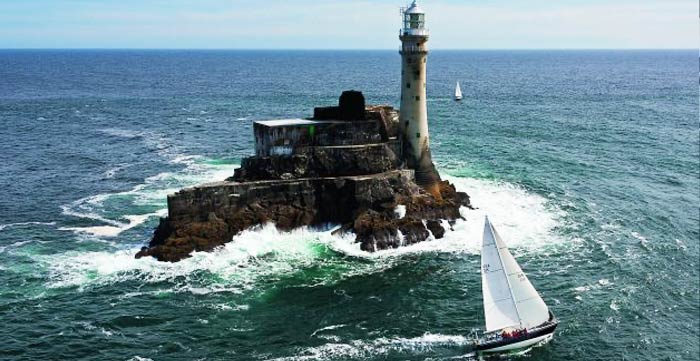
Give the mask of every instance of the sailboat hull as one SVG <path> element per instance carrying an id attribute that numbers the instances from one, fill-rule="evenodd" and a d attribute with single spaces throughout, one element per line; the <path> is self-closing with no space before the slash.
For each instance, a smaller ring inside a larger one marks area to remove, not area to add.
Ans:
<path id="1" fill-rule="evenodd" d="M 481 341 L 476 344 L 476 350 L 483 353 L 487 353 L 504 352 L 522 349 L 535 345 L 541 342 L 545 342 L 553 338 L 553 335 L 557 325 L 557 323 L 554 319 L 539 327 L 528 332 L 528 334 L 519 337 L 509 338 L 501 338 L 490 340 L 485 340 Z"/>

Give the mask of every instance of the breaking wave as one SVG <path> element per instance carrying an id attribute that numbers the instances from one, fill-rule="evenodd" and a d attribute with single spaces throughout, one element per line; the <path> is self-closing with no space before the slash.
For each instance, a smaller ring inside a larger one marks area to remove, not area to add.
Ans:
<path id="1" fill-rule="evenodd" d="M 65 214 L 75 215 L 82 218 L 88 218 L 100 220 L 111 225 L 83 227 L 60 227 L 59 230 L 71 231 L 104 237 L 116 237 L 121 233 L 142 224 L 152 217 L 162 217 L 167 215 L 167 209 L 164 208 L 152 213 L 133 215 L 126 215 L 121 218 L 126 219 L 126 223 L 119 222 L 111 220 L 92 214 L 86 214 L 72 213 L 69 211 L 64 211 Z"/>
<path id="2" fill-rule="evenodd" d="M 114 251 L 92 252 L 72 252 L 44 257 L 41 262 L 47 266 L 50 276 L 49 287 L 81 287 L 133 280 L 144 282 L 170 281 L 176 283 L 172 291 L 198 293 L 221 292 L 242 292 L 255 288 L 259 281 L 292 277 L 310 267 L 321 267 L 324 271 L 303 277 L 305 285 L 329 284 L 353 276 L 378 272 L 394 266 L 405 254 L 428 253 L 479 253 L 483 227 L 483 216 L 487 214 L 510 247 L 536 252 L 563 241 L 552 231 L 564 213 L 549 204 L 546 199 L 512 184 L 467 178 L 447 177 L 458 189 L 469 193 L 476 209 L 461 209 L 466 220 L 457 221 L 443 239 L 433 240 L 395 249 L 370 253 L 362 251 L 352 235 L 339 236 L 308 228 L 302 228 L 289 232 L 280 232 L 271 224 L 242 232 L 230 242 L 213 252 L 199 252 L 177 263 L 162 263 L 149 258 L 136 260 L 134 256 L 141 244 L 136 244 Z M 163 202 L 167 194 L 175 189 L 159 189 L 147 182 L 146 186 L 126 192 L 141 198 Z M 204 174 L 213 178 L 219 173 L 231 174 L 233 166 L 228 166 L 223 170 L 216 167 Z M 90 197 L 79 204 L 100 203 L 115 195 Z M 155 176 L 153 180 L 189 176 L 171 174 Z M 130 227 L 141 219 L 105 227 Z M 86 232 L 112 232 L 111 228 L 80 230 Z M 200 277 L 204 273 L 214 277 Z"/>

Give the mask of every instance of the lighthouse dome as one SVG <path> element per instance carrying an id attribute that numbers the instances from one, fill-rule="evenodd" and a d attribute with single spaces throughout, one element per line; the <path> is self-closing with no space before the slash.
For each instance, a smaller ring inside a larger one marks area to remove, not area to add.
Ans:
<path id="1" fill-rule="evenodd" d="M 414 1 L 413 2 L 407 10 L 406 8 L 405 14 L 425 14 L 425 13 L 422 9 L 417 3 L 418 2 Z"/>

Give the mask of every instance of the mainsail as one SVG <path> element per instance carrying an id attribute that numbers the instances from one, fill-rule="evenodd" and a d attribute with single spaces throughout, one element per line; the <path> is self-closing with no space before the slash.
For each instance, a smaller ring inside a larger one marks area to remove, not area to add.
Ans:
<path id="1" fill-rule="evenodd" d="M 459 83 L 460 82 L 457 82 L 455 90 L 455 99 L 460 100 L 458 99 L 462 99 L 462 94 L 461 89 Z"/>
<path id="2" fill-rule="evenodd" d="M 538 293 L 527 278 L 488 219 L 486 218 L 483 238 L 482 253 L 482 284 L 484 308 L 487 332 L 499 330 L 509 327 L 522 328 L 530 328 L 540 325 L 549 319 L 549 312 L 548 308 Z"/>

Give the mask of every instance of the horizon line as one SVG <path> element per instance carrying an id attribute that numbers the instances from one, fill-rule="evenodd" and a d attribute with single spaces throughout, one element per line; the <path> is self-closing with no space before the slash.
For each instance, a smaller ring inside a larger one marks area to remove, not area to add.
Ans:
<path id="1" fill-rule="evenodd" d="M 397 51 L 397 49 L 381 48 L 159 48 L 155 47 L 151 48 L 145 47 L 68 47 L 64 48 L 56 47 L 39 47 L 15 48 L 9 47 L 7 48 L 0 48 L 0 51 L 13 50 L 121 50 L 172 51 L 201 51 L 205 50 L 212 51 Z M 700 51 L 698 48 L 615 48 L 611 47 L 591 48 L 585 48 L 580 48 L 433 48 L 429 51 L 603 51 L 607 50 L 628 51 L 664 51 L 683 50 L 685 51 L 696 50 Z"/>

